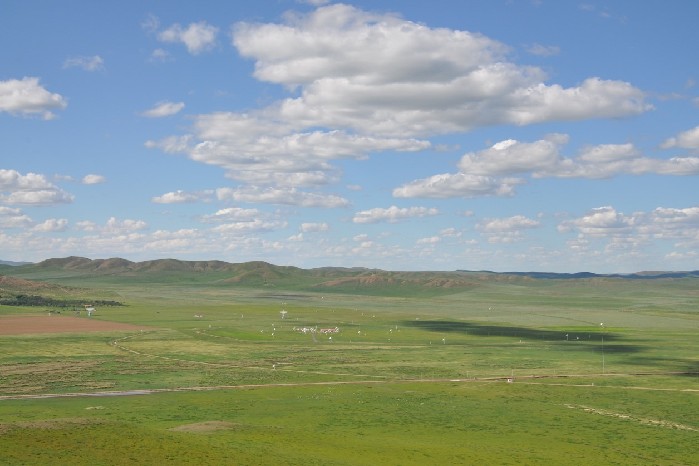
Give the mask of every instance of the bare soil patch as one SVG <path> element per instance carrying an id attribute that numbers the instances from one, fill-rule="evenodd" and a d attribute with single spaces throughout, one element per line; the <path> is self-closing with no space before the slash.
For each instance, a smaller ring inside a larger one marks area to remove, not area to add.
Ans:
<path id="1" fill-rule="evenodd" d="M 49 316 L 0 316 L 0 335 L 9 335 L 47 333 L 71 333 L 94 332 L 125 331 L 132 331 L 144 329 L 144 327 L 128 324 L 97 320 L 92 318 L 86 318 L 56 315 Z"/>
<path id="2" fill-rule="evenodd" d="M 204 422 L 187 424 L 172 428 L 170 431 L 199 433 L 203 433 L 234 429 L 238 427 L 238 425 L 230 422 L 222 421 L 206 421 Z"/>
<path id="3" fill-rule="evenodd" d="M 631 415 L 600 409 L 579 405 L 579 406 L 567 404 L 565 406 L 572 409 L 580 409 L 586 412 L 606 416 L 637 422 L 646 425 L 655 426 L 673 429 L 693 431 L 699 431 L 699 430 L 691 426 L 664 420 L 653 419 L 637 417 Z"/>

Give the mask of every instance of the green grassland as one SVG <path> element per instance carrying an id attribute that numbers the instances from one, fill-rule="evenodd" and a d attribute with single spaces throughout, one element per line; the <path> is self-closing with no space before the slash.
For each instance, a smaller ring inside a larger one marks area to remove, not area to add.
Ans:
<path id="1" fill-rule="evenodd" d="M 558 280 L 499 276 L 473 277 L 453 287 L 416 286 L 404 293 L 407 284 L 396 279 L 363 283 L 349 279 L 336 287 L 317 287 L 317 278 L 291 272 L 233 284 L 224 270 L 196 273 L 160 271 L 118 274 L 87 274 L 76 270 L 24 267 L 12 269 L 17 277 L 47 282 L 46 295 L 112 300 L 124 305 L 99 307 L 92 319 L 136 324 L 142 329 L 132 332 L 0 335 L 0 464 L 323 464 L 365 465 L 370 464 L 695 464 L 699 434 L 699 280 L 694 278 L 647 280 L 602 279 Z M 0 306 L 0 315 L 43 315 L 44 308 Z M 337 327 L 340 332 L 329 334 L 299 330 Z"/>

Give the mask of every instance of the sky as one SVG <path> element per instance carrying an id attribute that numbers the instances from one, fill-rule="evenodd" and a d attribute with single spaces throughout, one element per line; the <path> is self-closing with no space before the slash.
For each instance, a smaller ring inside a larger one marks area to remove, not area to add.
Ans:
<path id="1" fill-rule="evenodd" d="M 185 260 L 262 261 L 305 268 L 329 266 L 377 268 L 387 270 L 465 270 L 627 273 L 647 270 L 699 270 L 699 62 L 697 58 L 699 2 L 691 0 L 531 0 L 333 1 L 263 0 L 247 2 L 1 0 L 0 5 L 0 260 L 36 262 L 54 257 L 122 258 L 137 261 L 171 258 Z"/>

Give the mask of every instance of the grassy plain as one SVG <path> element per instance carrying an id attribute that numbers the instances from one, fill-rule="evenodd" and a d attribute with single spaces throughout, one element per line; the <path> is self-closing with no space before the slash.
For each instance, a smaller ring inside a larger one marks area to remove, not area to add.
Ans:
<path id="1" fill-rule="evenodd" d="M 91 318 L 143 326 L 139 332 L 0 335 L 0 464 L 345 464 L 694 464 L 699 435 L 699 292 L 696 279 L 658 280 L 484 280 L 454 294 L 413 291 L 407 299 L 394 291 L 315 293 L 303 289 L 304 283 L 249 288 L 228 286 L 209 279 L 160 274 L 147 277 L 81 277 L 40 271 L 26 277 L 79 287 L 88 295 L 123 302 L 126 306 L 102 308 Z M 37 308 L 1 307 L 0 314 L 36 315 Z M 339 334 L 301 333 L 304 328 L 340 328 Z"/>

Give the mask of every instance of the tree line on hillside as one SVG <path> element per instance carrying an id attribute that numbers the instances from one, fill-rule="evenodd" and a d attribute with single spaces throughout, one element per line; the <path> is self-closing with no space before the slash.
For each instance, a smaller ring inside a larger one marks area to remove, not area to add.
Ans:
<path id="1" fill-rule="evenodd" d="M 0 296 L 0 305 L 15 306 L 37 306 L 44 307 L 67 308 L 81 307 L 88 303 L 94 306 L 110 307 L 117 306 L 123 306 L 123 303 L 111 300 L 87 300 L 65 299 L 57 299 L 34 295 L 19 294 L 14 296 Z"/>

